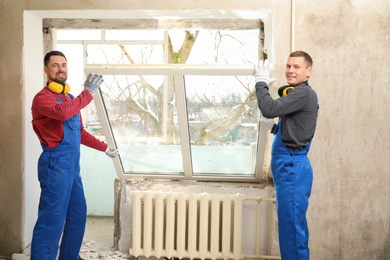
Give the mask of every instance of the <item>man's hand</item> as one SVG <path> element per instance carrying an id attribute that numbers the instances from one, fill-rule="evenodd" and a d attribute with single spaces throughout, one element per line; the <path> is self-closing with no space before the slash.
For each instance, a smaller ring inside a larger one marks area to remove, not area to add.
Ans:
<path id="1" fill-rule="evenodd" d="M 105 152 L 106 154 L 106 155 L 110 157 L 111 158 L 115 158 L 115 155 L 116 157 L 119 153 L 119 150 L 117 149 L 110 149 L 108 146 Z"/>
<path id="2" fill-rule="evenodd" d="M 103 82 L 104 81 L 101 75 L 100 76 L 98 75 L 89 74 L 88 78 L 87 79 L 84 84 L 84 88 L 90 92 L 93 96 L 97 91 L 97 90 Z"/>
<path id="3" fill-rule="evenodd" d="M 274 119 L 264 118 L 266 117 L 262 117 L 258 120 L 261 122 L 265 123 L 270 131 L 271 129 L 272 131 L 272 129 L 274 125 Z"/>
<path id="4" fill-rule="evenodd" d="M 271 78 L 273 73 L 274 68 L 272 64 L 268 64 L 268 60 L 265 60 L 264 64 L 262 60 L 260 60 L 255 68 L 255 79 L 256 83 L 261 81 L 266 83 L 268 85 L 271 83 L 275 82 L 276 80 L 275 78 Z"/>

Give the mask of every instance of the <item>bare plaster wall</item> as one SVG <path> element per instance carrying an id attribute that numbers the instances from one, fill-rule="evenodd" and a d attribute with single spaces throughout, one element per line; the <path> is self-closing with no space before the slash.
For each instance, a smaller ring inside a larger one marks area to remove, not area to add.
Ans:
<path id="1" fill-rule="evenodd" d="M 317 130 L 309 156 L 315 173 L 313 189 L 308 214 L 312 259 L 369 259 L 390 260 L 390 175 L 387 171 L 390 167 L 389 153 L 390 127 L 389 107 L 390 65 L 390 2 L 386 0 L 370 1 L 366 0 L 332 0 L 320 4 L 307 0 L 295 1 L 294 42 L 290 41 L 290 0 L 275 1 L 249 0 L 244 1 L 222 0 L 211 1 L 175 0 L 162 1 L 124 0 L 113 1 L 107 0 L 85 1 L 72 0 L 59 2 L 44 0 L 39 1 L 21 0 L 0 0 L 0 27 L 2 34 L 0 38 L 0 232 L 0 255 L 8 255 L 22 250 L 31 241 L 26 241 L 24 231 L 26 208 L 24 197 L 26 186 L 24 175 L 26 171 L 25 158 L 32 155 L 25 148 L 24 132 L 31 131 L 31 125 L 25 123 L 26 112 L 32 101 L 25 95 L 23 71 L 23 46 L 36 39 L 23 40 L 23 10 L 90 10 L 163 9 L 171 10 L 190 9 L 255 9 L 270 8 L 273 12 L 274 51 L 276 66 L 277 87 L 284 84 L 284 64 L 292 43 L 295 48 L 308 51 L 314 59 L 314 71 L 310 83 L 319 95 L 320 109 Z M 41 66 L 41 60 L 37 60 L 37 66 Z"/>
<path id="2" fill-rule="evenodd" d="M 16 251 L 21 249 L 23 245 L 23 194 L 23 132 L 25 127 L 22 123 L 23 113 L 23 100 L 24 96 L 22 90 L 22 40 L 23 36 L 22 27 L 22 16 L 21 10 L 12 10 L 11 1 L 0 1 L 0 26 L 2 37 L 0 37 L 0 135 L 0 234 L 2 234 L 0 240 L 0 255 L 7 254 L 12 250 Z"/>
<path id="3" fill-rule="evenodd" d="M 320 7 L 313 1 L 296 1 L 296 20 L 295 43 L 296 49 L 304 49 L 311 53 L 314 60 L 314 70 L 311 82 L 319 97 L 320 108 L 317 129 L 310 154 L 310 158 L 314 169 L 314 182 L 308 215 L 311 237 L 312 259 L 390 259 L 390 176 L 389 172 L 390 162 L 390 118 L 388 113 L 390 102 L 390 94 L 387 90 L 390 86 L 390 1 L 339 1 L 333 0 Z"/>

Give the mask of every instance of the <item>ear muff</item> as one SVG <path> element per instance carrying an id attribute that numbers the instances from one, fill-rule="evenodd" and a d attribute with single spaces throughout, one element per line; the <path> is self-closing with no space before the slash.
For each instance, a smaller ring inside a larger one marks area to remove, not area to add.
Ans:
<path id="1" fill-rule="evenodd" d="M 52 81 L 48 86 L 49 90 L 53 92 L 54 93 L 60 93 L 65 94 L 69 93 L 70 89 L 69 85 L 65 83 L 66 84 L 61 84 L 57 82 Z"/>
<path id="2" fill-rule="evenodd" d="M 287 95 L 289 91 L 295 88 L 295 87 L 287 85 L 288 86 L 284 86 L 280 88 L 279 87 L 278 93 L 280 97 Z"/>
<path id="3" fill-rule="evenodd" d="M 283 95 L 287 95 L 289 90 L 291 90 L 295 88 L 291 86 L 288 87 L 283 90 Z"/>

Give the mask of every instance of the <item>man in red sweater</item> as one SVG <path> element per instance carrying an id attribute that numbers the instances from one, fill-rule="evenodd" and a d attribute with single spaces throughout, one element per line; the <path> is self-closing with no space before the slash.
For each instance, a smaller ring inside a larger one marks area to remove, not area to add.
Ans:
<path id="1" fill-rule="evenodd" d="M 44 71 L 47 76 L 47 84 L 34 98 L 32 106 L 33 128 L 39 139 L 43 150 L 38 162 L 38 177 L 41 188 L 41 193 L 38 212 L 38 218 L 34 228 L 31 249 L 31 260 L 55 260 L 58 252 L 58 245 L 62 234 L 59 256 L 59 260 L 80 260 L 79 252 L 84 234 L 87 211 L 80 171 L 80 143 L 87 146 L 106 153 L 109 157 L 113 158 L 118 154 L 118 150 L 108 148 L 107 144 L 99 140 L 84 129 L 82 122 L 80 111 L 93 100 L 93 96 L 103 82 L 102 76 L 90 74 L 84 85 L 84 90 L 76 98 L 68 93 L 70 89 L 66 82 L 68 74 L 66 56 L 58 51 L 53 51 L 46 54 L 44 61 Z"/>

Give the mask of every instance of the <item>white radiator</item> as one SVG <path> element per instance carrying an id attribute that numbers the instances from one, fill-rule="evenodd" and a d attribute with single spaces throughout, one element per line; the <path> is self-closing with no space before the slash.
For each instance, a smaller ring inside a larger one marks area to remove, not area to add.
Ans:
<path id="1" fill-rule="evenodd" d="M 135 191 L 132 195 L 133 204 L 132 247 L 129 253 L 134 256 L 155 257 L 201 259 L 242 259 L 246 257 L 269 259 L 280 259 L 280 257 L 264 256 L 252 256 L 244 255 L 242 251 L 242 218 L 243 200 L 250 199 L 238 194 L 191 194 L 167 192 Z"/>

